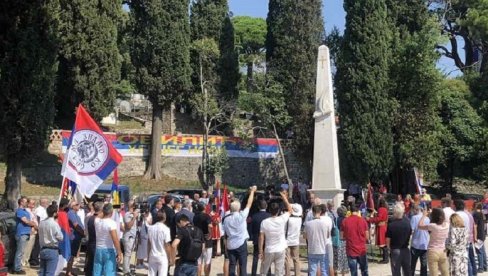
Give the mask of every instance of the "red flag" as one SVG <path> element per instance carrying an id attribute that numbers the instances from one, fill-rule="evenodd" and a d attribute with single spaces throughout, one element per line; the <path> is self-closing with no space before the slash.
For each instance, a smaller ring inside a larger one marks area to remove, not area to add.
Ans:
<path id="1" fill-rule="evenodd" d="M 230 206 L 228 196 L 227 189 L 225 185 L 224 186 L 221 202 L 222 202 L 222 208 L 225 214 L 229 209 L 230 211 Z"/>
<path id="2" fill-rule="evenodd" d="M 374 205 L 373 194 L 373 189 L 371 183 L 368 183 L 367 188 L 368 186 L 367 195 L 367 199 L 366 197 L 367 202 L 366 203 L 366 207 L 369 209 L 375 209 Z"/>

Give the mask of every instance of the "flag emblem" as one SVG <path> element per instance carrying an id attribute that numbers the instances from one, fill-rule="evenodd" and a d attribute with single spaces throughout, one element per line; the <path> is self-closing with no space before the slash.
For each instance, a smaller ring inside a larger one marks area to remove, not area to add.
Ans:
<path id="1" fill-rule="evenodd" d="M 74 133 L 71 146 L 69 150 L 69 165 L 77 171 L 81 175 L 88 175 L 96 173 L 107 162 L 109 149 L 106 140 L 101 135 L 94 131 L 90 130 L 80 130 Z"/>

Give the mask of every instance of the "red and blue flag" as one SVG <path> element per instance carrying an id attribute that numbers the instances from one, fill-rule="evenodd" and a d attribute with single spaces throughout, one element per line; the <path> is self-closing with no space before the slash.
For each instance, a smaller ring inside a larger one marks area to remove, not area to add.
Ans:
<path id="1" fill-rule="evenodd" d="M 70 244 L 71 240 L 71 231 L 69 225 L 68 216 L 66 212 L 62 210 L 59 210 L 58 215 L 58 223 L 61 229 L 63 236 L 63 240 L 59 244 L 59 255 L 58 262 L 55 275 L 59 275 L 66 265 L 70 258 L 71 254 L 71 248 Z"/>
<path id="2" fill-rule="evenodd" d="M 66 178 L 78 184 L 77 188 L 80 193 L 85 196 L 90 197 L 103 182 L 122 161 L 122 157 L 119 152 L 115 149 L 111 142 L 104 134 L 81 104 L 78 107 L 75 123 L 68 142 L 61 174 Z"/>

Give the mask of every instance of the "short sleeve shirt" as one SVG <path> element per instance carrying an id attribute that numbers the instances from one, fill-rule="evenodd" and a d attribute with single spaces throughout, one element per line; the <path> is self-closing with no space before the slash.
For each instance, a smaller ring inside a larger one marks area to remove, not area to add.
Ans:
<path id="1" fill-rule="evenodd" d="M 391 249 L 399 249 L 408 248 L 411 232 L 411 227 L 408 219 L 404 217 L 405 218 L 392 220 L 388 225 L 386 235 L 387 238 L 390 238 L 390 245 Z"/>
<path id="2" fill-rule="evenodd" d="M 304 231 L 307 238 L 308 248 L 308 254 L 317 254 L 321 255 L 326 254 L 327 241 L 327 237 L 329 237 L 333 225 L 326 220 L 320 219 L 313 219 L 305 223 L 305 227 Z"/>
<path id="3" fill-rule="evenodd" d="M 129 237 L 135 237 L 137 232 L 137 223 L 135 220 L 134 223 L 133 223 L 131 228 L 127 228 L 126 225 L 131 222 L 134 216 L 135 215 L 131 212 L 127 212 L 124 217 L 124 238 Z"/>
<path id="4" fill-rule="evenodd" d="M 287 212 L 282 215 L 268 218 L 262 221 L 260 231 L 260 233 L 263 233 L 265 237 L 265 253 L 276 253 L 283 252 L 287 247 L 287 242 L 285 238 L 285 227 L 288 220 L 290 216 L 290 212 Z"/>
<path id="5" fill-rule="evenodd" d="M 446 221 L 442 225 L 434 224 L 436 223 L 431 223 L 427 225 L 428 231 L 430 231 L 430 241 L 428 247 L 428 249 L 439 250 L 444 250 L 445 248 L 446 239 L 448 238 L 449 230 L 449 225 Z"/>
<path id="6" fill-rule="evenodd" d="M 110 218 L 105 218 L 103 219 L 97 218 L 95 219 L 96 241 L 96 247 L 99 248 L 109 249 L 113 249 L 115 248 L 113 242 L 110 232 L 117 229 L 117 225 L 115 221 Z"/>
<path id="7" fill-rule="evenodd" d="M 75 238 L 81 238 L 81 235 L 74 229 L 74 225 L 77 224 L 82 228 L 83 228 L 83 225 L 80 218 L 74 210 L 70 209 L 68 212 L 68 217 L 70 226 L 71 234 L 72 232 Z"/>
<path id="8" fill-rule="evenodd" d="M 208 236 L 209 236 L 208 225 L 213 223 L 212 222 L 211 217 L 207 214 L 203 212 L 198 212 L 194 217 L 194 226 L 195 226 L 201 230 L 204 235 L 205 239 L 205 246 L 208 248 L 212 247 L 213 242 L 212 241 Z"/>
<path id="9" fill-rule="evenodd" d="M 340 228 L 346 241 L 346 252 L 347 256 L 356 257 L 362 256 L 366 254 L 366 243 L 367 239 L 366 235 L 366 231 L 368 231 L 368 227 L 367 223 L 365 219 L 358 216 L 352 215 L 345 219 L 344 219 Z"/>
<path id="10" fill-rule="evenodd" d="M 486 237 L 486 231 L 485 226 L 484 215 L 480 212 L 474 212 L 473 215 L 474 222 L 477 228 L 476 230 L 477 232 L 477 239 L 480 240 L 484 241 Z"/>
<path id="11" fill-rule="evenodd" d="M 153 225 L 148 225 L 148 238 L 150 245 L 151 243 L 151 248 L 149 254 L 149 259 L 156 257 L 157 258 L 166 258 L 167 256 L 165 248 L 165 245 L 171 241 L 170 230 L 167 226 L 159 222 Z"/>
<path id="12" fill-rule="evenodd" d="M 20 236 L 21 235 L 30 235 L 32 227 L 27 224 L 26 224 L 21 220 L 24 216 L 29 222 L 31 218 L 29 213 L 25 209 L 21 208 L 18 208 L 16 212 L 16 223 L 17 221 L 16 230 L 16 235 Z"/>
<path id="13" fill-rule="evenodd" d="M 228 249 L 231 250 L 236 249 L 243 245 L 246 240 L 250 238 L 247 229 L 247 218 L 249 214 L 249 210 L 250 209 L 246 208 L 240 212 L 235 212 L 226 217 L 224 224 L 224 230 L 227 237 L 228 243 Z"/>

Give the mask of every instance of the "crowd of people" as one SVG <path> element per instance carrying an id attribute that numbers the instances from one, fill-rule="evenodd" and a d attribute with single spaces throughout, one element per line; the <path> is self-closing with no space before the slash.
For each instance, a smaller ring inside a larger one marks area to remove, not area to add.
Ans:
<path id="1" fill-rule="evenodd" d="M 224 212 L 220 209 L 219 199 L 205 191 L 177 202 L 172 195 L 164 194 L 151 206 L 142 207 L 133 200 L 115 210 L 108 197 L 83 206 L 83 202 L 63 199 L 57 204 L 42 198 L 37 207 L 34 200 L 23 197 L 18 200 L 15 261 L 11 274 L 25 274 L 24 265 L 39 266 L 39 275 L 55 275 L 61 242 L 68 237 L 71 250 L 65 275 L 73 275 L 73 265 L 79 256 L 80 246 L 83 238 L 87 239 L 83 275 L 116 275 L 118 270 L 127 275 L 133 275 L 135 269 L 147 269 L 148 275 L 167 275 L 171 266 L 175 266 L 174 275 L 212 275 L 212 259 L 224 254 L 223 275 L 247 275 L 248 253 L 248 241 L 253 244 L 251 275 L 269 275 L 273 266 L 275 275 L 301 275 L 300 240 L 306 241 L 308 275 L 358 275 L 358 270 L 364 276 L 368 275 L 368 249 L 377 248 L 381 255 L 381 263 L 390 263 L 392 275 L 412 275 L 420 260 L 420 276 L 431 275 L 474 275 L 488 270 L 484 245 L 488 202 L 488 194 L 483 202 L 477 202 L 472 212 L 465 209 L 464 201 L 442 198 L 442 208 L 431 208 L 428 200 L 415 201 L 408 194 L 404 200 L 397 200 L 391 212 L 384 198 L 379 197 L 375 208 L 356 204 L 354 199 L 349 198 L 336 208 L 332 201 L 324 202 L 309 191 L 303 197 L 298 184 L 298 192 L 290 196 L 287 187 L 281 187 L 280 191 L 268 190 L 264 194 L 256 192 L 257 187 L 251 187 L 242 202 L 229 193 L 229 209 Z M 69 225 L 69 235 L 64 235 L 59 224 L 65 219 Z"/>

